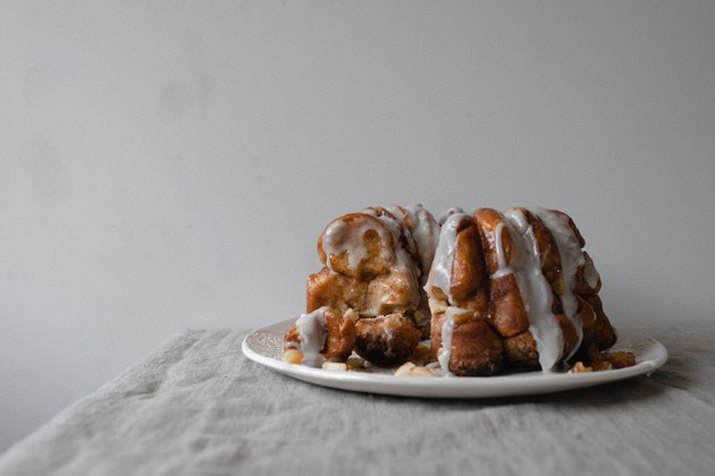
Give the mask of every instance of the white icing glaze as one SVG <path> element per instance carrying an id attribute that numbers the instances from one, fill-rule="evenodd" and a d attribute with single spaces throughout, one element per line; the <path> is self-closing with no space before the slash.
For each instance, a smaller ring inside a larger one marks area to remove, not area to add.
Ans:
<path id="1" fill-rule="evenodd" d="M 584 267 L 583 276 L 587 284 L 591 289 L 595 289 L 597 287 L 600 280 L 600 276 L 594 265 L 592 260 L 584 253 L 585 262 Z"/>
<path id="2" fill-rule="evenodd" d="M 452 339 L 454 328 L 454 319 L 456 315 L 469 312 L 470 311 L 456 307 L 448 307 L 445 311 L 445 317 L 441 331 L 441 347 L 438 353 L 438 361 L 443 372 L 443 375 L 447 376 L 452 375 L 449 369 L 449 362 L 451 357 L 452 345 Z"/>
<path id="3" fill-rule="evenodd" d="M 452 267 L 456 250 L 456 245 L 457 229 L 461 221 L 469 217 L 463 213 L 456 213 L 449 216 L 441 228 L 438 245 L 427 282 L 424 287 L 429 297 L 434 297 L 432 293 L 432 288 L 437 286 L 448 298 L 448 302 L 452 304 L 453 300 L 451 292 L 451 279 Z"/>
<path id="4" fill-rule="evenodd" d="M 409 269 L 419 275 L 419 271 L 410 256 L 416 252 L 416 246 L 412 235 L 407 227 L 404 223 L 402 213 L 399 207 L 394 206 L 392 207 L 382 207 L 390 214 L 379 214 L 375 208 L 365 208 L 361 213 L 373 216 L 382 222 L 391 233 L 395 244 L 395 255 L 397 259 L 397 264 L 400 268 Z"/>
<path id="5" fill-rule="evenodd" d="M 442 226 L 447 220 L 451 215 L 458 214 L 462 214 L 466 212 L 460 207 L 452 207 L 443 212 L 438 218 L 437 221 L 438 225 Z"/>
<path id="6" fill-rule="evenodd" d="M 439 241 L 440 227 L 430 212 L 425 209 L 421 204 L 404 207 L 413 225 L 411 232 L 417 247 L 417 252 L 420 262 L 420 267 L 423 284 L 426 280 L 435 255 L 436 249 Z"/>
<path id="7" fill-rule="evenodd" d="M 395 354 L 393 348 L 395 341 L 395 334 L 393 329 L 389 322 L 383 326 L 384 332 L 384 340 L 387 345 L 387 349 L 385 352 L 385 356 L 389 357 L 393 357 Z"/>
<path id="8" fill-rule="evenodd" d="M 330 255 L 338 256 L 347 251 L 348 255 L 348 267 L 354 271 L 368 255 L 364 240 L 364 235 L 371 230 L 377 233 L 382 241 L 382 257 L 388 261 L 392 258 L 389 249 L 393 242 L 386 226 L 381 226 L 384 222 L 379 220 L 365 219 L 356 227 L 354 222 L 349 222 L 341 219 L 337 219 L 330 223 L 323 233 L 322 238 L 323 251 L 328 255 L 326 262 L 327 267 L 334 271 L 331 264 Z"/>
<path id="9" fill-rule="evenodd" d="M 320 353 L 324 347 L 327 336 L 327 332 L 325 326 L 325 313 L 328 307 L 324 306 L 310 313 L 303 314 L 296 320 L 295 324 L 299 335 L 300 341 L 298 348 L 304 357 L 302 364 L 319 368 L 325 360 Z"/>
<path id="10" fill-rule="evenodd" d="M 526 291 L 528 284 L 524 278 L 523 273 L 517 272 L 510 262 L 522 263 L 525 261 L 520 256 L 527 252 L 519 239 L 519 235 L 508 221 L 498 223 L 494 233 L 494 245 L 498 268 L 490 277 L 491 281 L 507 275 L 513 274 L 516 281 L 520 296 L 528 315 L 529 306 L 530 302 L 529 295 Z M 505 227 L 511 235 L 513 245 L 511 249 L 510 259 L 507 263 L 506 254 L 503 245 L 503 234 Z"/>
<path id="11" fill-rule="evenodd" d="M 497 263 L 498 269 L 491 276 L 492 279 L 496 279 L 503 276 L 513 273 L 513 269 L 506 263 L 506 257 L 504 249 L 502 236 L 503 232 L 504 224 L 500 222 L 495 229 L 495 237 L 494 242 L 495 252 L 497 259 Z"/>
<path id="12" fill-rule="evenodd" d="M 583 337 L 583 326 L 580 317 L 577 313 L 578 307 L 578 301 L 573 291 L 577 269 L 586 262 L 578 238 L 570 226 L 568 218 L 564 215 L 556 213 L 550 210 L 539 207 L 530 210 L 534 215 L 538 216 L 551 233 L 557 245 L 561 261 L 562 274 L 564 282 L 563 293 L 560 298 L 564 314 L 570 319 L 577 331 L 578 343 L 570 354 L 566 356 L 564 360 L 570 358 L 580 345 Z"/>
<path id="13" fill-rule="evenodd" d="M 404 222 L 404 214 L 401 207 L 396 206 L 383 207 L 389 214 L 384 213 L 380 214 L 377 209 L 371 207 L 364 209 L 361 213 L 375 217 L 389 230 L 392 236 L 395 247 L 394 254 L 395 260 L 393 268 L 401 274 L 407 275 L 405 282 L 410 289 L 409 294 L 413 296 L 419 297 L 419 279 L 421 272 L 418 263 L 416 263 L 414 257 L 417 253 L 417 246 L 413 237 L 408 227 Z M 383 303 L 388 304 L 395 296 L 391 293 L 386 293 L 382 298 Z M 415 308 L 419 301 L 414 303 Z"/>
<path id="14" fill-rule="evenodd" d="M 533 228 L 522 211 L 517 209 L 509 209 L 504 215 L 507 225 L 511 225 L 511 233 L 512 239 L 521 255 L 522 268 L 517 272 L 519 286 L 529 317 L 529 330 L 534 338 L 539 356 L 539 362 L 543 371 L 549 371 L 558 363 L 563 347 L 563 334 L 556 318 L 551 310 L 552 304 L 552 291 L 549 283 L 543 275 L 540 254 Z"/>

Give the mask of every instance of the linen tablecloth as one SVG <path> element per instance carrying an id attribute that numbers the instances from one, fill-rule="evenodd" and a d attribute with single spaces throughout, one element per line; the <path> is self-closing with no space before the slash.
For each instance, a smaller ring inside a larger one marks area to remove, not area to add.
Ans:
<path id="1" fill-rule="evenodd" d="M 283 376 L 250 361 L 241 354 L 240 345 L 245 332 L 226 330 L 189 330 L 177 336 L 86 398 L 76 402 L 0 457 L 0 475 L 140 475 L 371 474 L 575 474 L 614 475 L 639 474 L 715 474 L 715 374 L 713 345 L 715 325 L 694 328 L 650 328 L 637 330 L 660 340 L 669 349 L 669 362 L 652 375 L 592 389 L 533 397 L 480 400 L 425 400 L 354 393 L 318 387 Z"/>

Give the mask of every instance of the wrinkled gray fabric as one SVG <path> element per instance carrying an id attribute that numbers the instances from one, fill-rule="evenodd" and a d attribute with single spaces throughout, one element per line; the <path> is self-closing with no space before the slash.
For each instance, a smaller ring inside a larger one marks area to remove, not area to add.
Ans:
<path id="1" fill-rule="evenodd" d="M 33 434 L 0 456 L 0 475 L 111 475 L 150 474 L 166 475 L 299 474 L 431 474 L 578 474 L 611 475 L 634 474 L 715 474 L 715 379 L 713 342 L 715 326 L 697 328 L 654 328 L 638 330 L 659 340 L 670 350 L 669 362 L 652 376 L 581 391 L 515 399 L 465 400 L 425 400 L 367 395 L 322 388 L 282 376 L 244 358 L 239 348 L 244 332 L 225 330 L 194 330 L 181 334 L 89 396 L 70 406 Z"/>

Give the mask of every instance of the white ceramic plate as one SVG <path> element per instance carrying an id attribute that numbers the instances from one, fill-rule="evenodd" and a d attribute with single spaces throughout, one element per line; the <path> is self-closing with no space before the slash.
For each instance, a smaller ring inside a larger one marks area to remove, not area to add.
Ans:
<path id="1" fill-rule="evenodd" d="M 292 319 L 253 331 L 243 341 L 242 350 L 249 359 L 291 377 L 318 385 L 353 391 L 413 397 L 460 398 L 478 398 L 541 394 L 584 388 L 625 379 L 640 375 L 649 375 L 667 361 L 667 352 L 664 346 L 653 338 L 619 333 L 619 341 L 613 350 L 626 350 L 635 353 L 636 366 L 616 370 L 588 373 L 544 373 L 539 371 L 488 377 L 431 377 L 395 376 L 390 372 L 384 373 L 344 371 L 331 371 L 288 363 L 281 360 L 283 334 L 294 321 Z"/>

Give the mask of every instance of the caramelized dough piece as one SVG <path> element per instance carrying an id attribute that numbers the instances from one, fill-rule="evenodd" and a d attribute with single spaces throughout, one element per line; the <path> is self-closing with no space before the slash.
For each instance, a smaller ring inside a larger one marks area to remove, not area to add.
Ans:
<path id="1" fill-rule="evenodd" d="M 494 331 L 486 320 L 482 318 L 461 319 L 457 315 L 452 337 L 452 346 L 448 369 L 457 376 L 484 376 L 491 375 L 499 371 L 502 365 L 503 344 L 501 339 Z"/>
<path id="2" fill-rule="evenodd" d="M 480 238 L 478 232 L 474 226 L 469 226 L 457 233 L 454 259 L 451 272 L 451 292 L 454 300 L 454 304 L 462 307 L 465 301 L 469 300 L 480 288 L 486 284 L 485 267 Z"/>
<path id="3" fill-rule="evenodd" d="M 318 251 L 325 266 L 323 270 L 309 277 L 307 285 L 307 309 L 311 310 L 327 305 L 343 310 L 354 309 L 360 316 L 369 317 L 397 313 L 416 318 L 421 329 L 428 326 L 425 311 L 427 307 L 426 296 L 419 286 L 419 267 L 416 243 L 406 226 L 386 208 L 372 207 L 360 213 L 346 214 L 331 222 L 323 232 L 318 242 Z"/>
<path id="4" fill-rule="evenodd" d="M 430 337 L 431 312 L 429 307 L 427 294 L 422 294 L 418 308 L 411 317 L 415 326 L 421 333 L 421 339 L 429 339 Z"/>
<path id="5" fill-rule="evenodd" d="M 318 242 L 318 253 L 323 264 L 338 273 L 356 278 L 373 276 L 387 272 L 394 262 L 396 245 L 391 231 L 376 217 L 362 213 L 351 213 L 339 217 L 328 225 L 321 235 Z M 353 260 L 358 262 L 351 263 L 350 253 L 357 253 Z M 359 254 L 358 249 L 364 252 Z M 335 255 L 332 251 L 338 251 Z"/>
<path id="6" fill-rule="evenodd" d="M 512 337 L 526 331 L 529 326 L 529 319 L 516 278 L 513 273 L 494 276 L 499 270 L 499 264 L 497 250 L 497 240 L 500 239 L 503 251 L 504 260 L 507 267 L 519 268 L 520 264 L 513 239 L 509 230 L 504 224 L 504 218 L 497 210 L 483 208 L 475 211 L 474 216 L 480 234 L 486 265 L 490 275 L 489 294 L 489 315 L 490 321 L 500 335 L 504 337 Z M 497 228 L 500 228 L 500 236 L 497 236 Z"/>
<path id="7" fill-rule="evenodd" d="M 370 317 L 398 312 L 403 313 L 410 313 L 418 307 L 420 297 L 415 288 L 415 282 L 410 273 L 397 269 L 369 280 L 362 280 L 332 272 L 326 267 L 318 273 L 310 275 L 307 284 L 307 311 L 310 312 L 323 306 L 328 305 L 342 310 L 353 309 L 360 315 Z"/>
<path id="8" fill-rule="evenodd" d="M 367 282 L 333 272 L 325 266 L 319 273 L 315 273 L 309 276 L 307 284 L 307 292 L 306 311 L 311 312 L 323 306 L 331 306 L 343 310 L 350 308 L 361 314 L 367 311 L 367 306 L 365 297 L 367 292 Z"/>
<path id="9" fill-rule="evenodd" d="M 355 345 L 356 339 L 356 324 L 357 316 L 351 309 L 343 314 L 336 310 L 330 309 L 325 313 L 325 323 L 327 334 L 325 345 L 322 352 L 325 358 L 329 360 L 345 361 L 351 354 Z"/>
<path id="10" fill-rule="evenodd" d="M 562 332 L 563 342 L 562 358 L 564 358 L 576 351 L 576 348 L 579 344 L 578 332 L 573 322 L 564 314 L 558 314 L 554 317 L 557 319 Z"/>
<path id="11" fill-rule="evenodd" d="M 345 361 L 350 355 L 355 345 L 356 337 L 355 323 L 357 319 L 357 315 L 351 310 L 346 311 L 344 314 L 335 308 L 328 308 L 324 314 L 323 325 L 326 332 L 325 342 L 323 347 L 320 352 L 325 359 L 335 361 Z M 286 331 L 284 338 L 284 350 L 300 348 L 300 334 L 295 324 Z"/>
<path id="12" fill-rule="evenodd" d="M 591 306 L 596 316 L 593 333 L 592 341 L 601 351 L 614 345 L 617 339 L 616 333 L 604 311 L 600 298 L 596 295 L 584 297 Z"/>
<path id="13" fill-rule="evenodd" d="M 285 333 L 283 337 L 284 345 L 283 349 L 284 351 L 289 349 L 294 348 L 300 343 L 300 337 L 299 332 L 296 325 L 292 324 Z"/>
<path id="14" fill-rule="evenodd" d="M 431 315 L 428 304 L 428 297 L 423 287 L 427 279 L 434 256 L 440 229 L 433 216 L 419 204 L 408 207 L 396 206 L 367 208 L 362 212 L 374 215 L 390 222 L 393 229 L 399 232 L 398 247 L 408 253 L 413 265 L 412 269 L 395 270 L 391 268 L 392 282 L 399 279 L 401 283 L 399 287 L 389 283 L 378 291 L 370 294 L 375 298 L 369 300 L 377 305 L 370 307 L 376 311 L 373 315 L 385 315 L 393 313 L 401 313 L 412 319 L 424 338 L 428 338 Z"/>
<path id="15" fill-rule="evenodd" d="M 421 333 L 414 325 L 411 320 L 400 314 L 392 314 L 373 318 L 360 319 L 355 326 L 356 332 L 355 350 L 357 354 L 374 364 L 380 366 L 389 366 L 403 363 L 414 351 L 421 338 Z"/>
<path id="16" fill-rule="evenodd" d="M 432 297 L 430 304 L 432 315 L 431 335 L 433 353 L 442 347 L 442 328 L 446 318 L 444 313 L 450 306 L 455 313 L 449 363 L 450 371 L 458 375 L 490 375 L 498 371 L 502 362 L 502 341 L 486 321 L 489 314 L 489 281 L 482 249 L 481 237 L 473 219 L 465 215 L 464 217 L 453 217 L 446 225 L 456 227 L 455 235 L 443 235 L 454 239 L 454 253 L 450 271 L 449 290 L 452 299 L 437 286 L 431 287 Z"/>
<path id="17" fill-rule="evenodd" d="M 581 348 L 583 349 L 585 344 L 591 343 L 594 339 L 596 320 L 596 315 L 590 303 L 583 298 L 577 295 L 578 303 L 579 301 L 578 315 L 582 323 L 583 336 Z"/>
<path id="18" fill-rule="evenodd" d="M 416 287 L 417 283 L 415 276 L 407 270 L 392 270 L 391 272 L 376 277 L 369 282 L 365 298 L 366 302 L 366 312 L 361 314 L 369 316 L 385 315 L 395 313 L 401 313 L 410 314 L 418 307 L 420 300 L 420 296 L 419 291 Z"/>
<path id="19" fill-rule="evenodd" d="M 481 245 L 481 239 L 475 223 L 471 218 L 465 218 L 460 225 L 456 237 L 454 258 L 451 271 L 450 289 L 453 302 L 449 303 L 445 295 L 444 305 L 450 304 L 460 308 L 475 311 L 477 317 L 488 317 L 488 303 L 489 299 L 488 290 L 489 281 Z"/>
<path id="20" fill-rule="evenodd" d="M 569 227 L 572 229 L 581 248 L 585 247 L 585 241 L 579 230 L 570 216 L 563 212 L 555 209 L 551 209 L 550 211 L 558 215 L 567 219 Z"/>
<path id="21" fill-rule="evenodd" d="M 434 216 L 420 204 L 407 207 L 397 207 L 402 213 L 402 219 L 414 238 L 417 254 L 417 261 L 421 271 L 420 282 L 422 286 L 425 284 L 433 261 L 440 234 L 440 226 Z"/>
<path id="22" fill-rule="evenodd" d="M 521 333 L 527 330 L 529 326 L 529 320 L 515 276 L 513 274 L 509 274 L 492 280 L 490 287 L 489 312 L 490 320 L 499 334 L 505 337 L 511 337 Z"/>
<path id="23" fill-rule="evenodd" d="M 527 330 L 521 334 L 505 339 L 504 344 L 505 358 L 513 367 L 534 368 L 538 368 L 539 364 L 538 353 L 536 343 L 531 332 Z M 572 322 L 564 314 L 556 314 L 556 318 L 562 332 L 563 340 L 562 356 L 567 355 L 574 349 L 578 342 L 577 332 Z"/>
<path id="24" fill-rule="evenodd" d="M 541 271 L 543 275 L 550 284 L 553 291 L 556 295 L 563 294 L 563 281 L 561 259 L 557 243 L 549 230 L 544 224 L 541 219 L 525 208 L 519 207 L 515 207 L 514 209 L 521 211 L 532 228 L 537 245 L 541 262 Z M 555 299 L 559 304 L 560 308 L 560 300 L 557 296 Z"/>
<path id="25" fill-rule="evenodd" d="M 489 208 L 480 208 L 474 212 L 473 217 L 478 227 L 480 235 L 486 263 L 489 274 L 492 275 L 499 270 L 499 265 L 496 250 L 496 246 L 497 236 L 496 231 L 499 225 L 504 223 L 504 218 L 502 214 L 496 210 Z M 507 229 L 502 229 L 501 241 L 504 252 L 504 258 L 508 267 L 516 264 L 516 249 L 510 233 Z"/>
<path id="26" fill-rule="evenodd" d="M 467 214 L 457 214 L 449 217 L 443 226 L 440 236 L 440 242 L 431 268 L 426 286 L 428 296 L 440 302 L 442 306 L 455 305 L 465 308 L 465 302 L 469 301 L 485 280 L 485 267 L 481 247 L 481 241 L 472 219 Z M 445 273 L 449 273 L 449 278 L 445 277 Z M 442 289 L 448 285 L 450 289 Z"/>
<path id="27" fill-rule="evenodd" d="M 588 295 L 596 294 L 600 291 L 602 283 L 601 282 L 600 276 L 596 270 L 592 260 L 590 256 L 587 252 L 583 252 L 585 260 L 585 263 L 578 268 L 576 273 L 574 290 L 576 293 Z"/>
<path id="28" fill-rule="evenodd" d="M 624 368 L 632 366 L 636 364 L 635 355 L 629 352 L 621 351 L 607 353 L 603 353 L 599 351 L 595 344 L 592 344 L 581 353 L 581 359 L 574 364 L 570 371 L 577 373 L 584 372 L 590 372 Z M 589 364 L 587 366 L 584 361 Z"/>
<path id="29" fill-rule="evenodd" d="M 609 361 L 614 369 L 624 368 L 627 367 L 634 366 L 636 363 L 635 357 L 633 353 L 621 351 L 615 352 L 610 352 L 605 355 L 607 360 Z"/>
<path id="30" fill-rule="evenodd" d="M 517 367 L 534 368 L 539 366 L 538 359 L 538 354 L 535 342 L 532 335 L 529 331 L 525 331 L 517 335 L 504 339 L 504 348 L 505 358 L 512 367 Z"/>
<path id="31" fill-rule="evenodd" d="M 460 376 L 484 376 L 491 375 L 499 371 L 502 365 L 503 357 L 503 341 L 492 328 L 486 319 L 478 316 L 473 312 L 466 312 L 455 315 L 449 362 L 449 371 Z M 441 330 L 447 317 L 443 312 L 433 315 L 432 326 L 432 338 L 431 343 L 433 351 L 436 356 L 443 347 L 442 334 Z"/>

